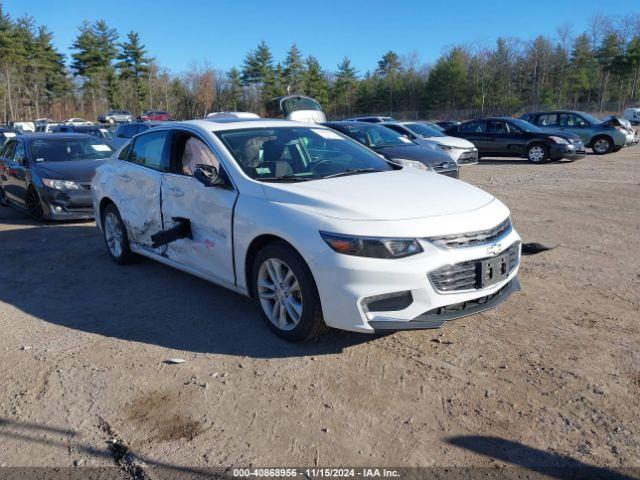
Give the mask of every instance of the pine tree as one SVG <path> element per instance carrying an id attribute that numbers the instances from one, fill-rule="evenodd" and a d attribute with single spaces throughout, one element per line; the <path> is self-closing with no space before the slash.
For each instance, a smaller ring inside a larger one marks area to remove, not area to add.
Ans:
<path id="1" fill-rule="evenodd" d="M 352 66 L 349 57 L 344 57 L 342 61 L 338 66 L 338 70 L 335 77 L 334 88 L 334 96 L 343 114 L 347 114 L 350 113 L 353 105 L 357 82 L 357 70 Z"/>
<path id="2" fill-rule="evenodd" d="M 329 99 L 329 85 L 325 74 L 322 70 L 319 61 L 314 56 L 309 56 L 306 61 L 306 70 L 304 78 L 304 88 L 305 94 L 313 98 L 320 103 L 323 108 L 327 108 Z"/>
<path id="3" fill-rule="evenodd" d="M 232 67 L 227 74 L 227 90 L 228 94 L 227 98 L 227 102 L 231 110 L 239 110 L 242 99 L 242 86 L 241 73 L 237 68 Z"/>
<path id="4" fill-rule="evenodd" d="M 300 51 L 294 42 L 290 48 L 284 63 L 283 78 L 283 82 L 288 93 L 299 93 L 302 89 L 304 85 L 304 77 L 305 71 L 304 60 Z"/>
<path id="5" fill-rule="evenodd" d="M 119 62 L 117 66 L 119 70 L 121 79 L 130 80 L 133 84 L 135 93 L 136 109 L 141 110 L 148 93 L 148 88 L 149 66 L 151 59 L 147 57 L 146 47 L 142 44 L 138 33 L 132 31 L 127 34 L 127 41 L 121 43 L 120 46 Z"/>

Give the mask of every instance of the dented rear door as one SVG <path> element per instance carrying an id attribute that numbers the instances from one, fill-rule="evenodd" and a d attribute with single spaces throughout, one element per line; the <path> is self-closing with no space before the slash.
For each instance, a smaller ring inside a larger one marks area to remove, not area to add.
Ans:
<path id="1" fill-rule="evenodd" d="M 187 175 L 177 174 L 164 174 L 162 184 L 162 213 L 164 220 L 165 230 L 175 226 L 180 219 L 189 219 L 192 238 L 181 238 L 166 244 L 166 254 L 171 260 L 219 281 L 231 285 L 235 283 L 233 260 L 232 224 L 233 210 L 237 195 L 235 190 L 222 187 L 207 187 L 195 178 Z"/>

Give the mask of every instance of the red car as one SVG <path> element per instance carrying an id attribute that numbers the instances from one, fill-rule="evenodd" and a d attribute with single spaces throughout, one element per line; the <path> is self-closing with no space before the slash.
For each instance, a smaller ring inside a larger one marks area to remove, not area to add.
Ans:
<path id="1" fill-rule="evenodd" d="M 148 110 L 142 112 L 140 116 L 138 117 L 138 121 L 166 121 L 171 120 L 171 115 L 169 112 L 156 110 Z"/>

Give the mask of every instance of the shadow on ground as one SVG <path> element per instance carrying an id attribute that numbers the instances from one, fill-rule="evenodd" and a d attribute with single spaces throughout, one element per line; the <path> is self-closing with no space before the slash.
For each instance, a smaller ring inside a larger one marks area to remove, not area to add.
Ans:
<path id="1" fill-rule="evenodd" d="M 279 339 L 264 324 L 251 300 L 228 290 L 148 259 L 127 267 L 118 266 L 110 260 L 100 236 L 93 223 L 74 225 L 36 224 L 28 220 L 12 218 L 5 224 L 3 208 L 0 212 L 0 244 L 2 252 L 0 274 L 0 300 L 42 320 L 69 328 L 100 335 L 187 351 L 265 358 L 316 355 L 339 353 L 350 346 L 376 338 L 369 335 L 331 331 L 311 343 L 292 344 Z"/>
<path id="2" fill-rule="evenodd" d="M 618 472 L 608 468 L 593 466 L 571 458 L 541 450 L 516 442 L 497 437 L 475 435 L 452 437 L 447 440 L 449 444 L 462 448 L 487 457 L 505 462 L 541 474 L 546 478 L 553 478 L 563 480 L 593 479 L 606 480 L 634 480 L 638 478 L 635 474 L 640 473 L 639 469 L 625 469 L 625 472 Z M 525 476 L 520 478 L 533 478 Z"/>

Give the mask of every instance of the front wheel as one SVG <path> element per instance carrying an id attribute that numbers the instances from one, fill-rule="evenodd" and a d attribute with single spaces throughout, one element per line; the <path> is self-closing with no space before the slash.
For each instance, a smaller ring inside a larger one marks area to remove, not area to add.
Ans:
<path id="1" fill-rule="evenodd" d="M 613 150 L 613 143 L 610 138 L 604 137 L 598 137 L 593 141 L 592 148 L 593 152 L 598 155 L 603 155 L 609 153 Z"/>
<path id="2" fill-rule="evenodd" d="M 326 328 L 323 318 L 319 296 L 312 274 L 303 259 L 287 244 L 278 242 L 267 245 L 259 252 L 253 264 L 252 275 L 253 295 L 261 313 L 263 319 L 271 330 L 283 339 L 295 342 L 313 339 L 321 334 Z"/>
<path id="3" fill-rule="evenodd" d="M 27 209 L 28 214 L 33 218 L 38 221 L 42 221 L 44 217 L 44 211 L 39 193 L 35 187 L 32 185 L 28 187 L 25 200 L 25 205 Z"/>
<path id="4" fill-rule="evenodd" d="M 530 162 L 535 163 L 545 163 L 549 161 L 549 155 L 547 147 L 543 144 L 535 144 L 530 146 L 527 150 L 527 158 Z"/>
<path id="5" fill-rule="evenodd" d="M 102 230 L 105 243 L 108 252 L 113 261 L 121 265 L 133 263 L 137 257 L 131 250 L 126 229 L 118 210 L 114 204 L 110 204 L 105 209 L 102 216 Z"/>

